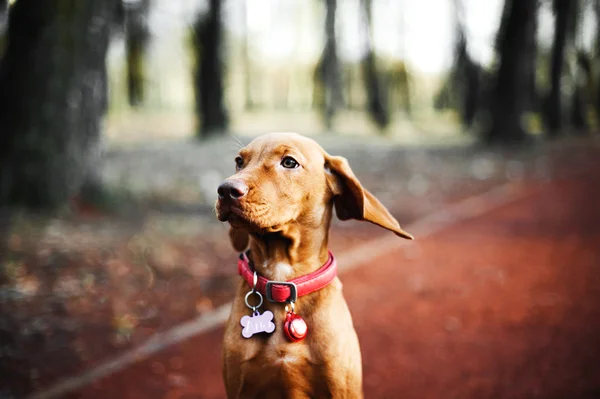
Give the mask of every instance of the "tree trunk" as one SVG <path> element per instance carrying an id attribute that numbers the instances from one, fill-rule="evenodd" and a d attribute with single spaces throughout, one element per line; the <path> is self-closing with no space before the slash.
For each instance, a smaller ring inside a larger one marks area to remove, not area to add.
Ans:
<path id="1" fill-rule="evenodd" d="M 586 134 L 587 127 L 586 112 L 586 104 L 584 100 L 585 97 L 582 86 L 577 82 L 572 95 L 570 115 L 571 123 L 577 134 Z"/>
<path id="2" fill-rule="evenodd" d="M 127 56 L 127 70 L 128 94 L 129 104 L 133 107 L 137 107 L 143 104 L 144 98 L 144 91 L 146 76 L 144 59 L 150 36 L 147 19 L 150 6 L 150 0 L 141 0 L 131 5 L 125 5 L 126 52 Z"/>
<path id="3" fill-rule="evenodd" d="M 461 2 L 455 1 L 456 17 L 456 30 L 457 38 L 455 50 L 455 58 L 453 70 L 451 77 L 451 83 L 450 88 L 458 97 L 456 106 L 458 110 L 464 128 L 468 128 L 473 124 L 479 105 L 481 71 L 481 67 L 472 60 L 468 51 L 468 46 L 465 28 L 460 16 L 462 8 Z"/>
<path id="4" fill-rule="evenodd" d="M 9 21 L 7 50 L 0 66 L 0 166 L 0 203 L 26 206 L 33 208 L 50 208 L 63 205 L 69 197 L 79 191 L 84 181 L 92 179 L 98 167 L 102 118 L 107 106 L 107 84 L 105 58 L 109 42 L 111 24 L 118 5 L 113 1 L 43 0 L 18 0 L 12 8 Z"/>
<path id="5" fill-rule="evenodd" d="M 8 20 L 8 0 L 0 0 L 0 36 L 2 36 L 5 31 L 7 22 Z"/>
<path id="6" fill-rule="evenodd" d="M 600 122 L 600 76 L 596 75 L 597 80 L 593 89 L 595 94 L 594 95 L 594 106 L 596 117 L 597 123 Z M 600 26 L 596 27 L 595 47 L 595 51 L 593 51 L 596 66 L 600 61 Z M 600 0 L 597 0 L 593 3 L 595 16 L 598 26 L 600 19 Z"/>
<path id="7" fill-rule="evenodd" d="M 324 100 L 322 104 L 323 115 L 327 129 L 331 129 L 332 125 L 332 119 L 338 108 L 343 105 L 342 83 L 340 66 L 337 54 L 337 46 L 335 26 L 337 5 L 337 0 L 326 0 L 326 18 L 325 23 L 326 41 L 322 55 L 317 68 L 317 72 L 320 81 L 324 89 Z"/>
<path id="8" fill-rule="evenodd" d="M 248 23 L 248 2 L 251 0 L 244 0 L 241 2 L 243 9 L 242 9 L 244 29 L 244 37 L 242 43 L 242 57 L 244 64 L 244 86 L 245 102 L 244 106 L 245 110 L 250 111 L 255 108 L 255 104 L 252 89 L 252 63 L 249 51 L 250 51 L 249 45 L 250 37 L 250 33 Z"/>
<path id="9" fill-rule="evenodd" d="M 223 81 L 224 70 L 221 58 L 222 42 L 221 0 L 210 0 L 207 15 L 199 17 L 194 27 L 195 43 L 197 54 L 197 65 L 195 73 L 196 103 L 196 113 L 200 123 L 197 136 L 201 138 L 224 133 L 228 126 L 228 116 L 224 104 Z"/>
<path id="10" fill-rule="evenodd" d="M 5 44 L 6 38 L 5 40 L 5 35 L 8 22 L 8 0 L 0 0 L 0 60 L 2 59 L 4 52 Z"/>
<path id="11" fill-rule="evenodd" d="M 534 14 L 528 27 L 528 31 L 524 38 L 526 50 L 525 51 L 526 56 L 524 62 L 524 73 L 526 74 L 525 83 L 525 87 L 526 91 L 524 109 L 525 111 L 536 112 L 539 108 L 539 102 L 536 77 L 537 67 L 537 34 L 538 24 L 537 15 Z"/>
<path id="12" fill-rule="evenodd" d="M 553 9 L 555 16 L 555 22 L 554 39 L 551 58 L 550 73 L 550 92 L 546 100 L 545 109 L 545 122 L 548 136 L 553 137 L 557 137 L 560 133 L 563 126 L 563 119 L 564 111 L 562 101 L 562 80 L 564 73 L 564 68 L 566 60 L 565 53 L 573 44 L 573 37 L 571 24 L 574 22 L 574 14 L 576 9 L 574 0 L 553 0 Z"/>
<path id="13" fill-rule="evenodd" d="M 536 16 L 537 0 L 506 0 L 498 41 L 499 65 L 494 84 L 490 106 L 491 125 L 483 137 L 485 142 L 518 142 L 523 141 L 527 138 L 525 129 L 522 125 L 522 116 L 526 103 L 530 74 L 528 69 L 532 55 L 531 42 L 528 36 L 534 34 L 533 24 Z"/>
<path id="14" fill-rule="evenodd" d="M 361 66 L 368 100 L 367 108 L 373 120 L 380 129 L 387 127 L 390 121 L 388 104 L 386 94 L 381 85 L 380 77 L 377 70 L 376 59 L 373 48 L 371 36 L 372 19 L 371 16 L 371 0 L 361 0 L 366 28 L 366 32 L 367 52 L 365 57 L 363 58 Z"/>
<path id="15" fill-rule="evenodd" d="M 406 3 L 402 2 L 400 13 L 398 20 L 398 28 L 397 33 L 400 40 L 400 61 L 396 62 L 393 72 L 394 78 L 394 84 L 397 89 L 397 93 L 400 107 L 404 112 L 405 116 L 410 119 L 412 116 L 413 99 L 411 93 L 411 73 L 406 61 L 406 22 L 405 13 Z"/>
<path id="16" fill-rule="evenodd" d="M 465 75 L 466 86 L 462 103 L 462 118 L 465 126 L 470 128 L 473 124 L 478 110 L 480 89 L 480 81 L 481 75 L 480 67 L 473 63 L 471 63 L 466 66 Z"/>
<path id="17" fill-rule="evenodd" d="M 570 113 L 569 122 L 574 129 L 576 134 L 586 134 L 588 129 L 587 105 L 589 102 L 587 92 L 589 87 L 593 85 L 591 66 L 585 52 L 582 48 L 576 49 L 579 45 L 582 33 L 579 17 L 580 13 L 580 4 L 583 8 L 583 4 L 578 2 L 580 0 L 573 0 L 568 36 L 573 47 L 566 58 L 573 69 L 571 76 L 572 89 L 570 101 Z"/>
<path id="18" fill-rule="evenodd" d="M 389 101 L 388 106 L 393 109 L 397 107 L 402 110 L 403 110 L 406 117 L 410 118 L 412 114 L 412 101 L 410 89 L 410 82 L 411 80 L 409 71 L 404 61 L 397 61 L 393 66 L 389 74 L 389 79 L 390 85 L 388 85 L 388 97 Z M 392 98 L 394 101 L 393 106 L 389 105 L 392 103 Z"/>

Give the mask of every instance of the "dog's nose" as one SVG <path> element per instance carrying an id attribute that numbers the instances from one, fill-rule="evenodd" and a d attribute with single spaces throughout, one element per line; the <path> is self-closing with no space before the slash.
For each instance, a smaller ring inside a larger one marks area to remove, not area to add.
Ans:
<path id="1" fill-rule="evenodd" d="M 218 187 L 217 191 L 220 199 L 226 198 L 237 199 L 241 198 L 248 192 L 248 188 L 245 183 L 239 180 L 227 180 Z"/>

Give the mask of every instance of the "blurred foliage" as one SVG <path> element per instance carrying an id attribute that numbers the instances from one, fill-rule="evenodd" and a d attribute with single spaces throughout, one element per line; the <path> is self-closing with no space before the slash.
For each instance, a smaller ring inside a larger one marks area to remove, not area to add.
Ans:
<path id="1" fill-rule="evenodd" d="M 332 132 L 357 135 L 384 133 L 388 138 L 413 140 L 446 124 L 448 136 L 462 128 L 478 138 L 499 142 L 528 140 L 530 132 L 541 132 L 558 135 L 571 131 L 585 133 L 597 127 L 600 91 L 598 52 L 597 23 L 600 7 L 596 2 L 555 0 L 548 2 L 507 0 L 486 18 L 497 21 L 488 38 L 477 37 L 474 21 L 482 11 L 469 0 L 429 0 L 449 12 L 435 21 L 446 21 L 448 29 L 432 25 L 415 35 L 415 15 L 429 21 L 430 8 L 387 0 L 322 0 L 251 3 L 246 0 L 173 2 L 164 0 L 122 0 L 119 12 L 109 17 L 112 28 L 107 58 L 109 87 L 108 104 L 109 113 L 104 136 L 112 142 L 137 140 L 147 137 L 188 137 L 194 134 L 203 140 L 212 134 L 232 133 L 246 135 L 268 130 L 295 130 L 306 133 Z M 35 40 L 2 59 L 3 70 L 18 53 L 36 44 Z M 454 61 L 441 64 L 435 52 L 445 47 Z M 438 47 L 426 48 L 427 34 L 439 39 Z M 82 76 L 97 67 L 91 61 L 80 66 Z M 16 97 L 25 96 L 25 91 L 10 94 L 12 104 L 25 103 Z M 75 195 L 85 181 L 75 181 L 69 192 Z M 448 124 L 448 115 L 459 115 L 461 124 Z M 85 151 L 96 152 L 100 143 L 90 143 Z M 65 46 L 59 58 L 74 57 Z M 73 86 L 72 92 L 81 91 L 88 82 Z M 93 117 L 100 127 L 102 113 Z M 26 75 L 10 79 L 26 82 Z M 482 57 L 486 45 L 491 56 Z M 70 104 L 65 98 L 55 104 Z M 7 33 L 2 40 L 11 42 Z"/>

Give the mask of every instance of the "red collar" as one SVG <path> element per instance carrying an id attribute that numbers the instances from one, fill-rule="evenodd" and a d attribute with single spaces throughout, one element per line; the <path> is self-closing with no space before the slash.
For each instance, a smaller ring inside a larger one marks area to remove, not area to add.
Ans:
<path id="1" fill-rule="evenodd" d="M 256 286 L 257 291 L 264 295 L 272 302 L 285 302 L 296 301 L 297 297 L 303 296 L 319 290 L 329 285 L 337 275 L 337 263 L 332 253 L 328 251 L 329 257 L 326 263 L 320 268 L 314 272 L 288 281 L 270 281 L 259 275 Z M 246 253 L 241 253 L 238 262 L 238 272 L 247 282 L 251 287 L 253 286 L 254 272 Z"/>

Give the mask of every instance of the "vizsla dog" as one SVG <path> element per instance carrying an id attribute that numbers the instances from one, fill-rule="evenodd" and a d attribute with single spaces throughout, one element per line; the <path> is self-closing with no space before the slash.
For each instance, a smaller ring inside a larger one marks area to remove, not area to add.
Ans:
<path id="1" fill-rule="evenodd" d="M 314 140 L 292 133 L 272 133 L 257 138 L 239 152 L 235 159 L 236 173 L 219 185 L 216 212 L 219 220 L 230 224 L 229 236 L 234 248 L 241 253 L 238 268 L 241 278 L 225 332 L 223 351 L 223 374 L 228 398 L 362 398 L 362 372 L 360 348 L 349 310 L 342 293 L 342 285 L 336 275 L 336 262 L 328 247 L 328 235 L 333 209 L 341 220 L 356 219 L 371 222 L 393 232 L 400 237 L 412 239 L 411 235 L 402 230 L 398 222 L 374 196 L 362 187 L 344 158 L 328 155 Z"/>

